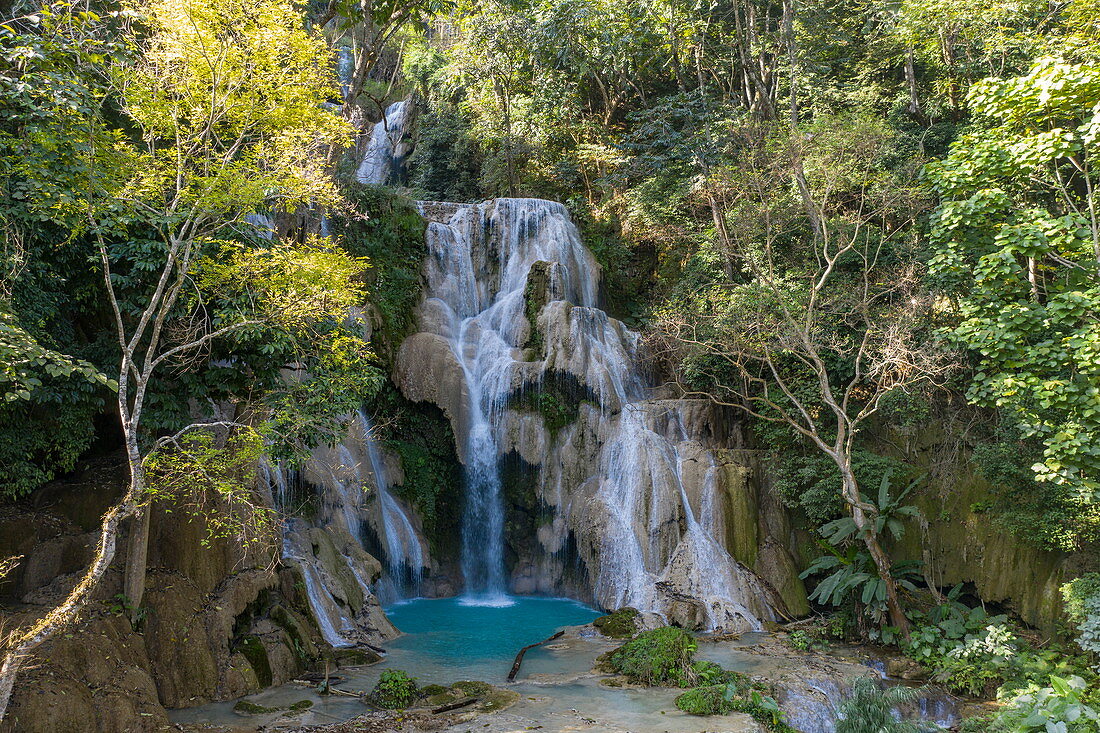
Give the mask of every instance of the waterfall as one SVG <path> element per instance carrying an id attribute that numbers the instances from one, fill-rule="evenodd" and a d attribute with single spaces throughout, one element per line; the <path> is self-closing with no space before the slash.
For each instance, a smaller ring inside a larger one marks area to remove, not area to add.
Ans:
<path id="1" fill-rule="evenodd" d="M 407 132 L 411 118 L 412 104 L 406 100 L 396 102 L 387 107 L 382 119 L 374 126 L 366 150 L 356 174 L 357 181 L 372 185 L 390 185 L 399 174 L 401 165 L 408 152 Z"/>
<path id="2" fill-rule="evenodd" d="M 331 592 L 326 586 L 320 571 L 307 555 L 312 555 L 296 544 L 297 534 L 288 531 L 284 537 L 282 558 L 296 563 L 301 570 L 307 598 L 323 637 L 332 647 L 343 648 L 354 646 L 354 642 L 344 635 L 354 629 L 353 621 L 342 613 Z"/>
<path id="3" fill-rule="evenodd" d="M 429 218 L 425 297 L 418 316 L 426 339 L 415 340 L 418 350 L 444 343 L 449 354 L 407 352 L 404 374 L 448 363 L 447 402 L 465 469 L 466 495 L 461 563 L 468 597 L 483 602 L 502 598 L 508 588 L 504 564 L 504 517 L 499 458 L 511 450 L 540 468 L 541 500 L 556 508 L 554 522 L 538 532 L 544 547 L 562 548 L 562 531 L 573 531 L 584 545 L 596 601 L 607 609 L 628 605 L 656 613 L 688 597 L 700 606 L 698 624 L 707 628 L 761 628 L 761 617 L 773 618 L 762 583 L 729 555 L 723 546 L 716 465 L 711 453 L 688 435 L 675 402 L 651 399 L 639 352 L 639 337 L 598 307 L 599 266 L 583 244 L 563 204 L 534 199 L 501 199 L 469 205 L 421 202 L 421 209 Z M 551 437 L 546 430 L 528 431 L 531 416 L 516 413 L 516 395 L 545 389 L 549 379 L 567 383 L 584 395 L 575 424 Z M 701 492 L 700 512 L 692 509 L 684 472 L 690 472 L 693 491 Z"/>
<path id="4" fill-rule="evenodd" d="M 424 567 L 424 555 L 419 536 L 407 514 L 390 491 L 390 485 L 380 451 L 374 437 L 372 424 L 364 411 L 360 410 L 358 414 L 364 448 L 368 458 L 372 481 L 377 497 L 388 578 L 391 594 L 396 598 L 418 595 Z"/>
<path id="5" fill-rule="evenodd" d="M 503 558 L 504 509 L 498 460 L 500 427 L 508 396 L 514 391 L 515 369 L 528 328 L 524 310 L 528 274 L 535 262 L 553 263 L 552 284 L 567 299 L 592 308 L 596 300 L 596 282 L 586 271 L 595 271 L 596 263 L 583 247 L 563 205 L 531 199 L 501 199 L 482 206 L 459 207 L 449 223 L 431 223 L 428 230 L 429 260 L 428 308 L 438 313 L 453 357 L 461 369 L 465 395 L 462 455 L 465 459 L 466 499 L 462 524 L 462 569 L 470 602 L 490 603 L 503 602 L 507 589 Z"/>

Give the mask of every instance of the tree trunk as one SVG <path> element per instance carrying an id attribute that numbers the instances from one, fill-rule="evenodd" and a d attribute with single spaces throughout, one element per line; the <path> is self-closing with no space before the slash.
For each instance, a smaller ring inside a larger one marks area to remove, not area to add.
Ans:
<path id="1" fill-rule="evenodd" d="M 915 70 L 914 51 L 910 46 L 907 51 L 905 67 L 905 75 L 910 97 L 910 101 L 908 107 L 908 113 L 914 117 L 919 117 L 921 111 Z"/>
<path id="2" fill-rule="evenodd" d="M 147 505 L 138 509 L 131 524 L 125 570 L 124 593 L 130 606 L 129 613 L 131 622 L 135 621 L 138 608 L 143 598 L 147 567 L 148 545 L 151 521 L 151 508 Z"/>
<path id="3" fill-rule="evenodd" d="M 131 524 L 125 568 L 123 592 L 130 607 L 129 615 L 132 622 L 136 620 L 136 614 L 143 597 L 145 585 L 151 513 L 145 495 L 144 469 L 136 432 L 130 421 L 124 418 L 123 423 L 126 436 L 130 482 L 129 495 L 136 504 L 134 516 L 134 520 Z"/>
<path id="4" fill-rule="evenodd" d="M 850 467 L 841 466 L 844 496 L 849 506 L 853 520 L 886 590 L 886 601 L 891 625 L 897 628 L 905 640 L 909 638 L 909 624 L 898 598 L 897 586 L 891 572 L 891 561 L 881 546 L 873 527 L 873 518 L 869 518 L 859 494 L 858 485 Z"/>

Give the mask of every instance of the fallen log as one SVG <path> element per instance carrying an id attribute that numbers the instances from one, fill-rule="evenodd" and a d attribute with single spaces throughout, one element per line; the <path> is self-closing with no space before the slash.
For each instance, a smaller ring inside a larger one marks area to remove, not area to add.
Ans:
<path id="1" fill-rule="evenodd" d="M 440 714 L 468 706 L 478 701 L 480 698 L 473 696 L 469 696 L 431 709 L 432 714 Z"/>
<path id="2" fill-rule="evenodd" d="M 520 669 L 525 653 L 531 649 L 542 645 L 559 638 L 564 635 L 564 631 L 559 631 L 544 640 L 524 647 L 519 651 L 515 659 L 510 672 L 506 679 L 513 682 Z"/>

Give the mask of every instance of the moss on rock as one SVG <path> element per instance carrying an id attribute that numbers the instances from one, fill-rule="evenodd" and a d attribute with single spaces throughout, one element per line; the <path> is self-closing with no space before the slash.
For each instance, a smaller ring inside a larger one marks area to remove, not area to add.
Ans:
<path id="1" fill-rule="evenodd" d="M 252 635 L 243 638 L 238 645 L 238 650 L 248 661 L 253 670 L 260 685 L 266 687 L 272 685 L 272 672 L 267 652 L 262 641 L 258 636 Z"/>
<path id="2" fill-rule="evenodd" d="M 625 676 L 632 682 L 650 685 L 680 685 L 685 676 L 689 674 L 697 644 L 694 638 L 684 630 L 674 627 L 664 627 L 641 633 L 608 655 L 607 664 L 614 671 Z"/>
<path id="3" fill-rule="evenodd" d="M 630 607 L 623 607 L 609 614 L 599 617 L 592 622 L 594 627 L 603 635 L 613 638 L 627 639 L 632 637 L 638 632 L 637 621 L 640 614 L 637 609 Z"/>

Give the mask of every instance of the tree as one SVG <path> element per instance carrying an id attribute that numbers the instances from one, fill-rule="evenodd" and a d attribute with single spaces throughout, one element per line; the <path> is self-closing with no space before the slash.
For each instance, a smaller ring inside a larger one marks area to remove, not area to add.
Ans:
<path id="1" fill-rule="evenodd" d="M 21 187 L 39 194 L 26 205 L 86 237 L 96 257 L 117 343 L 117 402 L 130 476 L 123 498 L 104 515 L 94 561 L 68 596 L 42 618 L 8 636 L 0 669 L 0 719 L 5 711 L 19 667 L 31 651 L 77 615 L 114 559 L 120 524 L 132 517 L 125 585 L 129 604 L 136 609 L 143 593 L 149 516 L 149 447 L 143 442 L 142 421 L 149 392 L 169 365 L 177 371 L 199 367 L 219 340 L 283 339 L 299 346 L 298 375 L 282 391 L 295 406 L 310 401 L 313 369 L 346 374 L 342 392 L 329 395 L 325 408 L 335 413 L 357 403 L 376 381 L 360 334 L 345 325 L 348 309 L 360 302 L 359 278 L 365 265 L 322 240 L 270 241 L 240 225 L 245 215 L 267 207 L 284 210 L 335 200 L 334 187 L 323 168 L 328 150 L 348 141 L 347 123 L 321 106 L 334 87 L 324 42 L 303 30 L 300 16 L 286 0 L 267 0 L 246 5 L 225 1 L 148 0 L 134 11 L 105 19 L 89 12 L 75 16 L 62 6 L 21 21 L 33 35 L 67 31 L 117 34 L 122 52 L 96 55 L 103 81 L 85 103 L 66 110 L 61 138 L 45 126 L 22 131 L 20 155 L 4 160 Z M 235 422 L 216 419 L 181 428 L 169 441 L 176 449 L 196 451 L 189 434 L 204 426 L 236 426 Z M 77 161 L 78 177 L 56 177 L 58 156 Z"/>
<path id="2" fill-rule="evenodd" d="M 425 22 L 435 14 L 444 12 L 454 6 L 453 0 L 329 0 L 316 25 L 322 28 L 331 24 L 336 34 L 346 40 L 351 57 L 351 65 L 343 107 L 343 114 L 351 120 L 367 81 L 378 62 L 386 46 L 406 25 Z"/>
<path id="3" fill-rule="evenodd" d="M 1048 547 L 1070 550 L 1100 536 L 1100 329 L 1100 202 L 1097 198 L 1096 156 L 1100 149 L 1100 73 L 1094 64 L 1042 59 L 1025 76 L 977 83 L 970 93 L 970 109 L 982 123 L 954 144 L 948 157 L 926 169 L 939 201 L 932 218 L 930 270 L 951 303 L 957 323 L 950 331 L 951 340 L 974 355 L 977 365 L 967 395 L 973 403 L 1001 410 L 1021 439 L 1041 442 L 1043 458 L 1031 467 L 1041 490 L 1036 494 L 1046 518 L 1032 537 Z"/>
<path id="4" fill-rule="evenodd" d="M 716 230 L 718 249 L 740 269 L 738 277 L 717 279 L 706 291 L 673 302 L 657 314 L 657 348 L 679 365 L 677 381 L 687 394 L 699 394 L 738 407 L 758 419 L 787 425 L 825 454 L 839 471 L 842 498 L 882 582 L 891 624 L 906 635 L 908 627 L 888 558 L 876 533 L 877 506 L 863 496 L 852 463 L 858 435 L 877 412 L 887 393 L 909 390 L 943 371 L 920 337 L 929 302 L 920 290 L 920 273 L 906 253 L 906 236 L 921 205 L 913 168 L 891 169 L 885 163 L 897 140 L 881 123 L 863 117 L 821 119 L 746 148 L 731 168 L 700 183 L 712 189 L 706 196 L 721 201 L 726 226 Z M 794 184 L 800 167 L 805 186 Z"/>

